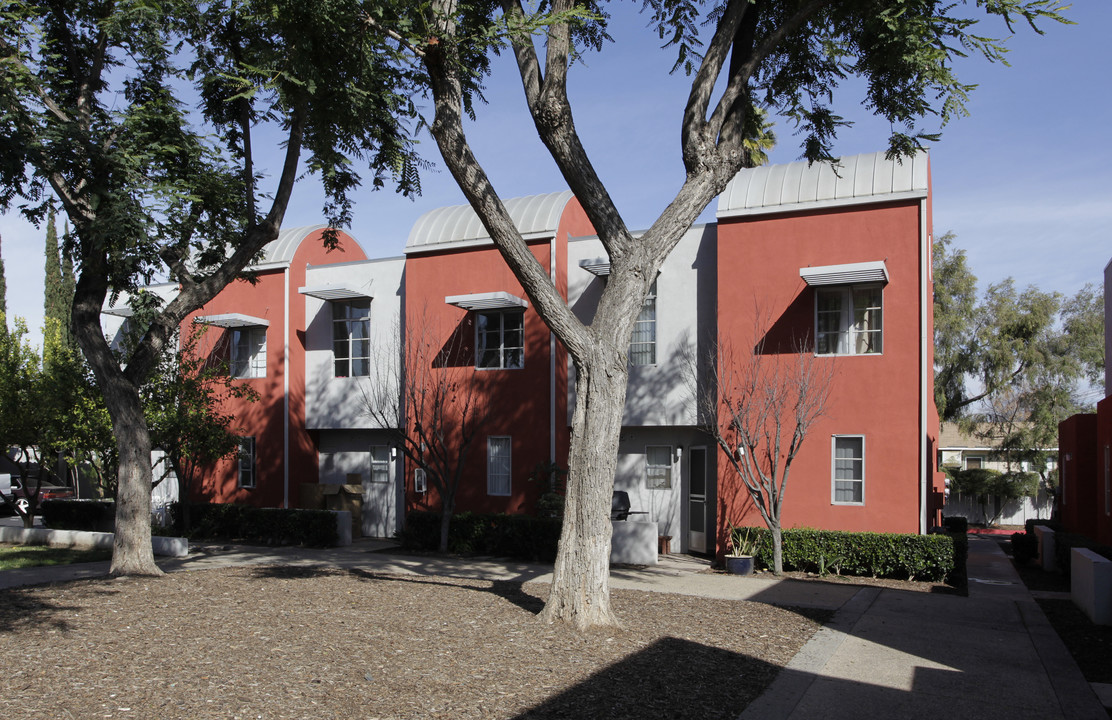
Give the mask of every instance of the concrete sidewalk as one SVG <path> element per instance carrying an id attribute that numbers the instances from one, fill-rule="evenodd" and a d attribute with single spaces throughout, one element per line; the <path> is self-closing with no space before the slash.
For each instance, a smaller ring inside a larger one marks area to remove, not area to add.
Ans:
<path id="1" fill-rule="evenodd" d="M 705 572 L 707 562 L 684 556 L 667 556 L 655 567 L 613 567 L 611 587 L 836 610 L 834 621 L 817 633 L 777 678 L 771 687 L 744 711 L 743 719 L 857 718 L 861 716 L 911 718 L 976 717 L 980 720 L 1021 717 L 1108 720 L 1102 705 L 995 541 L 970 537 L 970 597 L 855 586 L 847 583 L 786 580 L 763 577 L 740 578 Z M 159 566 L 169 572 L 270 565 L 337 567 L 375 573 L 457 577 L 524 582 L 550 582 L 552 566 L 484 558 L 463 559 L 390 553 L 391 542 L 361 540 L 346 548 L 323 549 L 202 545 L 186 558 L 159 559 Z M 0 588 L 79 579 L 107 574 L 108 562 L 0 572 Z"/>
<path id="2" fill-rule="evenodd" d="M 1108 715 L 1062 643 L 995 541 L 970 537 L 969 598 L 873 588 L 863 590 L 837 612 L 833 622 L 814 636 L 760 698 L 749 705 L 741 718 L 755 720 L 860 718 L 863 714 L 885 718 L 975 718 L 986 720 L 1022 717 L 1107 720 Z"/>

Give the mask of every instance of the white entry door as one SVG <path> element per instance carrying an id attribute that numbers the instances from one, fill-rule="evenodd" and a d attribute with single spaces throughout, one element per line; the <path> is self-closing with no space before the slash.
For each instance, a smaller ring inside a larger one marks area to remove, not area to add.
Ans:
<path id="1" fill-rule="evenodd" d="M 690 452 L 689 469 L 689 489 L 687 506 L 689 531 L 688 544 L 689 550 L 695 552 L 706 552 L 707 465 L 707 447 L 693 447 Z"/>

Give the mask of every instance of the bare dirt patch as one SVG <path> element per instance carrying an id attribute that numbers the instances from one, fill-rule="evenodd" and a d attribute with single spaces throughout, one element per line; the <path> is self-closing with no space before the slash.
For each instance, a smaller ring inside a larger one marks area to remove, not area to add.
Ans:
<path id="1" fill-rule="evenodd" d="M 335 569 L 278 567 L 225 569 L 177 573 L 160 578 L 105 579 L 0 591 L 0 695 L 6 700 L 5 718 L 557 718 L 733 718 L 756 697 L 820 626 L 829 612 L 781 609 L 761 604 L 635 591 L 613 591 L 613 602 L 624 628 L 582 634 L 535 619 L 547 592 L 545 585 L 381 575 Z"/>

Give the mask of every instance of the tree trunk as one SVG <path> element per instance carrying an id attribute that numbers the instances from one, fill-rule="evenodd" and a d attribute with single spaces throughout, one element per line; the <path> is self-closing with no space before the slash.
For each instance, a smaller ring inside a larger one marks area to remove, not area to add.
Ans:
<path id="1" fill-rule="evenodd" d="M 162 575 L 154 561 L 151 537 L 151 501 L 152 489 L 151 444 L 138 392 L 105 392 L 105 399 L 113 418 L 113 430 L 119 451 L 119 460 L 114 546 L 110 574 L 115 575 Z"/>
<path id="2" fill-rule="evenodd" d="M 774 575 L 779 576 L 783 575 L 782 548 L 782 532 L 781 527 L 778 522 L 774 526 L 770 528 L 773 540 L 773 569 Z"/>
<path id="3" fill-rule="evenodd" d="M 540 616 L 546 622 L 562 621 L 574 623 L 579 630 L 591 626 L 619 624 L 610 607 L 609 582 L 609 563 L 612 529 L 610 517 L 611 499 L 624 406 L 628 373 L 625 356 L 611 347 L 597 353 L 591 363 L 576 363 L 576 403 L 571 434 L 563 525 L 550 596 Z"/>
<path id="4" fill-rule="evenodd" d="M 450 524 L 454 508 L 454 502 L 450 502 L 446 500 L 442 500 L 441 507 L 440 537 L 439 544 L 439 552 L 444 553 L 448 553 L 448 548 Z"/>

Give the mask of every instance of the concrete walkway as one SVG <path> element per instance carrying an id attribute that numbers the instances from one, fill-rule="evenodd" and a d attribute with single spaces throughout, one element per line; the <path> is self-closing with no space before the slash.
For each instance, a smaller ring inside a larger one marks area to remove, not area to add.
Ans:
<path id="1" fill-rule="evenodd" d="M 995 541 L 970 537 L 969 598 L 873 588 L 862 591 L 838 611 L 833 622 L 815 635 L 777 678 L 773 685 L 743 713 L 743 719 L 859 718 L 864 715 L 887 718 L 975 718 L 986 720 L 1021 717 L 1107 720 L 1108 715 L 1062 643 Z"/>
<path id="2" fill-rule="evenodd" d="M 1104 708 L 995 541 L 970 537 L 970 597 L 870 588 L 835 582 L 776 580 L 769 577 L 740 578 L 705 572 L 707 562 L 684 556 L 665 556 L 659 566 L 646 568 L 613 567 L 612 587 L 837 610 L 832 623 L 818 632 L 760 697 L 740 717 L 755 720 L 822 718 L 894 717 L 905 718 L 975 717 L 981 720 L 1022 717 L 1108 720 Z M 408 556 L 389 552 L 391 542 L 361 540 L 349 547 L 324 550 L 203 545 L 186 558 L 158 560 L 167 572 L 264 565 L 327 566 L 381 573 L 463 577 L 524 582 L 551 580 L 551 566 L 500 560 Z M 24 585 L 73 580 L 107 574 L 108 562 L 0 572 L 0 589 Z"/>

